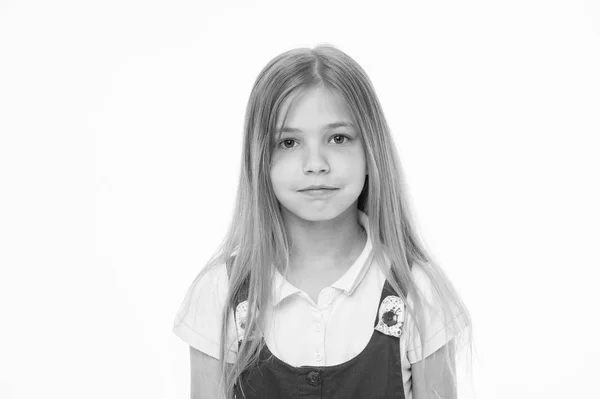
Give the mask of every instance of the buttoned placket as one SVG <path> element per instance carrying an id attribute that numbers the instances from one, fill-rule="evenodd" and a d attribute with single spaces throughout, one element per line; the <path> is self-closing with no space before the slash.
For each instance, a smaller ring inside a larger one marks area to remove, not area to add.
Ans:
<path id="1" fill-rule="evenodd" d="M 316 305 L 316 309 L 313 305 L 312 315 L 313 313 L 312 337 L 311 341 L 314 346 L 314 360 L 316 365 L 322 366 L 326 365 L 325 346 L 325 331 L 326 323 L 330 313 L 331 307 L 335 294 L 335 289 L 331 287 L 328 287 L 323 289 L 319 295 Z"/>
<path id="2" fill-rule="evenodd" d="M 314 352 L 315 360 L 318 365 L 323 365 L 324 359 L 324 330 L 323 326 L 324 322 L 322 312 L 323 311 L 317 310 L 315 316 L 313 327 L 313 338 Z"/>

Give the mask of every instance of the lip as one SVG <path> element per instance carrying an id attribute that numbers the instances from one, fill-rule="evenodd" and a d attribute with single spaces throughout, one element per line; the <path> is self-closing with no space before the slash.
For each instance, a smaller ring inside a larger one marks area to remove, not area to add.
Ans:
<path id="1" fill-rule="evenodd" d="M 337 188 L 329 186 L 321 185 L 313 185 L 299 190 L 297 190 L 302 192 L 310 190 L 336 190 Z"/>
<path id="2" fill-rule="evenodd" d="M 305 190 L 299 191 L 302 193 L 308 196 L 313 197 L 320 197 L 318 198 L 326 197 L 332 195 L 338 191 L 338 189 L 314 189 L 310 190 Z"/>

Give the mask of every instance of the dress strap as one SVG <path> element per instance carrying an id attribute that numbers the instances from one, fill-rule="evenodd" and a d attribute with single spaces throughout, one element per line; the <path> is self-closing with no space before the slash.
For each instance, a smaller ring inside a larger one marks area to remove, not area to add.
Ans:
<path id="1" fill-rule="evenodd" d="M 246 278 L 236 293 L 235 292 L 234 299 L 232 304 L 233 310 L 241 303 L 247 300 L 248 296 L 249 283 L 249 279 Z M 231 270 L 235 256 L 230 257 L 226 262 L 226 266 L 228 279 L 230 278 Z"/>
<path id="2" fill-rule="evenodd" d="M 402 328 L 405 320 L 406 311 L 404 302 L 394 289 L 386 278 L 382 292 L 376 316 L 374 329 L 384 334 L 392 337 L 399 338 L 402 332 Z"/>
<path id="3" fill-rule="evenodd" d="M 241 344 L 246 325 L 248 306 L 247 302 L 249 289 L 249 278 L 246 278 L 239 289 L 234 294 L 233 300 L 230 307 L 233 312 L 234 320 L 236 328 L 238 343 L 238 349 Z M 234 255 L 227 260 L 226 264 L 227 274 L 229 280 L 234 259 Z"/>
<path id="4" fill-rule="evenodd" d="M 397 296 L 397 295 L 395 291 L 387 279 L 386 280 L 383 286 L 380 298 L 378 305 L 378 311 L 376 315 L 375 320 L 374 327 L 375 325 L 376 327 L 380 320 L 379 314 L 379 310 L 380 310 L 383 303 L 387 297 L 392 296 Z"/>

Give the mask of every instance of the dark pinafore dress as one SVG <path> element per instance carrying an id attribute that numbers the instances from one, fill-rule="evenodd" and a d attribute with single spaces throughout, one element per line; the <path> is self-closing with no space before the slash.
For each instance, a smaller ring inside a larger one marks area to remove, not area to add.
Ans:
<path id="1" fill-rule="evenodd" d="M 275 357 L 265 344 L 259 355 L 258 363 L 243 372 L 234 388 L 235 399 L 274 399 L 297 398 L 315 399 L 319 398 L 336 399 L 365 399 L 370 398 L 405 399 L 399 345 L 405 310 L 404 303 L 395 293 L 387 279 L 382 290 L 372 336 L 364 350 L 353 358 L 341 364 L 330 366 L 308 366 L 294 367 Z M 245 306 L 247 310 L 247 282 L 242 287 L 234 302 L 234 315 L 237 327 L 245 324 Z M 240 335 L 238 344 L 242 343 Z"/>

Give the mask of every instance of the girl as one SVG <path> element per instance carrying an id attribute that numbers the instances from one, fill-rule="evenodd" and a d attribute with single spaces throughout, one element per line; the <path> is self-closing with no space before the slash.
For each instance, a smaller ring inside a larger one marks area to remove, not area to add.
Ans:
<path id="1" fill-rule="evenodd" d="M 222 245 L 191 285 L 175 320 L 173 331 L 190 346 L 192 398 L 414 398 L 456 398 L 454 358 L 458 337 L 470 337 L 470 317 L 454 288 L 418 237 L 409 207 L 408 196 L 396 148 L 372 84 L 364 71 L 351 57 L 332 46 L 321 45 L 311 49 L 293 49 L 274 58 L 260 73 L 252 89 L 246 112 L 242 166 L 234 217 Z"/>

